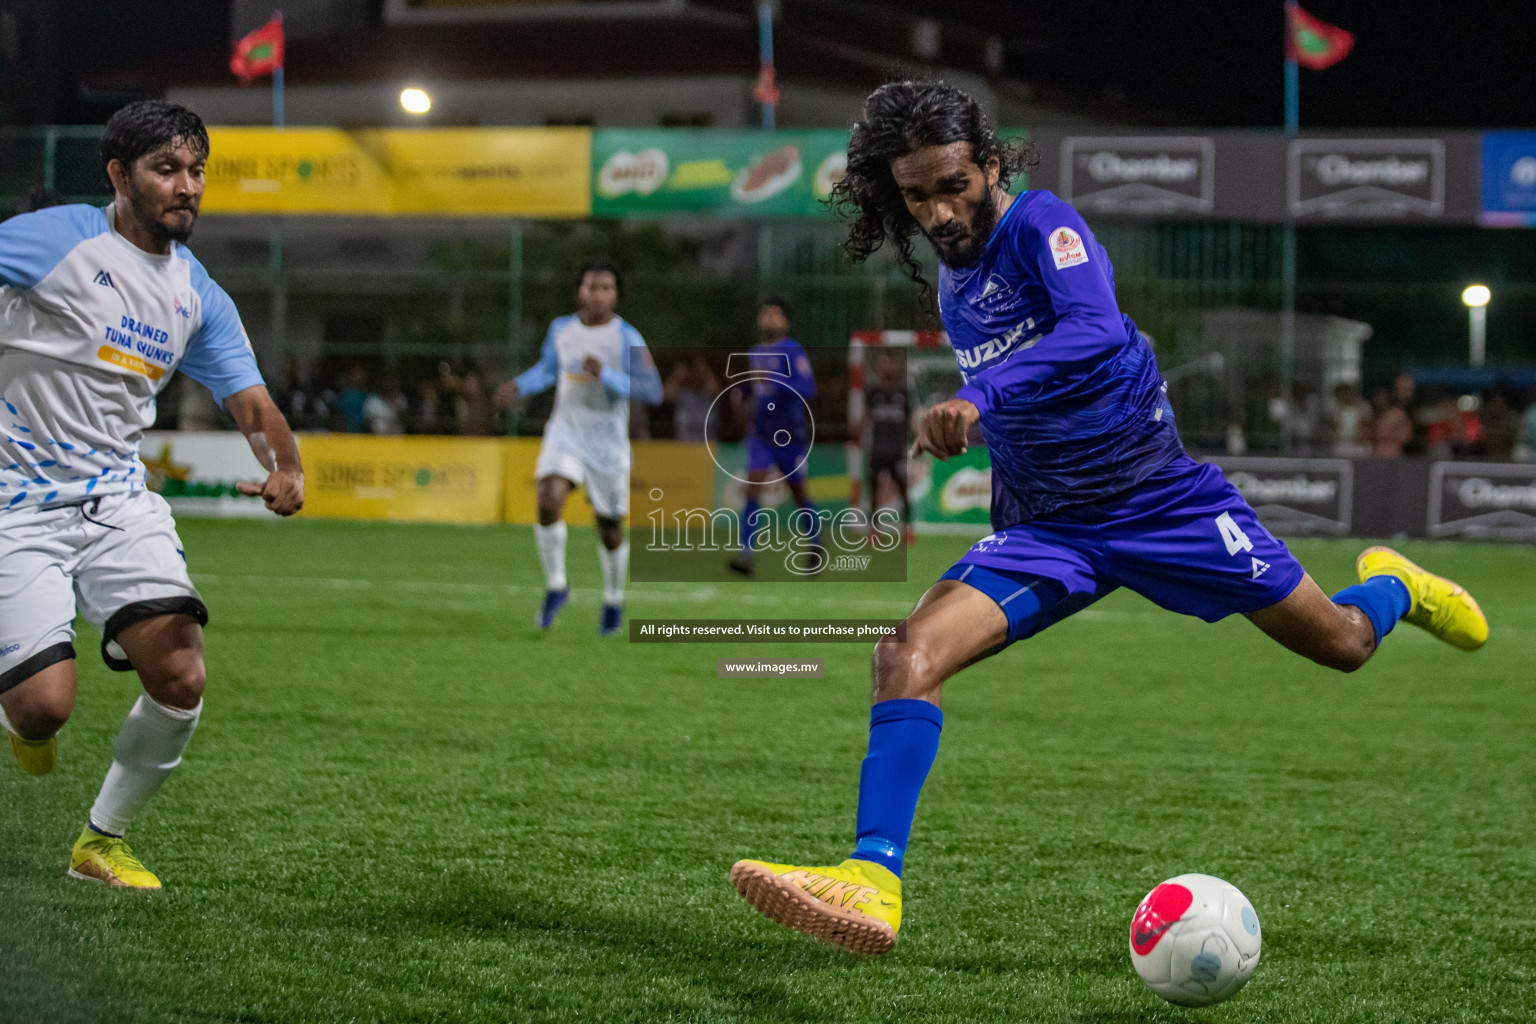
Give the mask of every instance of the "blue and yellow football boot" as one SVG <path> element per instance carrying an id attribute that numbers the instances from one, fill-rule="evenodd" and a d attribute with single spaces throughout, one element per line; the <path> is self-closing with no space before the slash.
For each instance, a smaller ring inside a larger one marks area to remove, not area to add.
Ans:
<path id="1" fill-rule="evenodd" d="M 760 913 L 781 924 L 855 953 L 878 955 L 888 952 L 894 945 L 901 918 L 901 879 L 884 867 L 865 860 L 848 859 L 834 867 L 803 867 L 750 860 L 738 861 L 731 870 L 731 879 L 739 894 Z"/>
<path id="2" fill-rule="evenodd" d="M 1478 604 L 1463 586 L 1424 570 L 1393 549 L 1379 546 L 1366 549 L 1357 557 L 1357 572 L 1362 583 L 1373 576 L 1390 575 L 1404 583 L 1413 602 L 1404 620 L 1427 631 L 1438 638 L 1462 650 L 1473 651 L 1483 646 L 1489 636 L 1489 625 Z"/>

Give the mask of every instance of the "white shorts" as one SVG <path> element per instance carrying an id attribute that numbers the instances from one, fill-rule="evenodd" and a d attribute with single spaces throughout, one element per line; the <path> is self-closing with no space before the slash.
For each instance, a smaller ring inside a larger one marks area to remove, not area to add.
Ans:
<path id="1" fill-rule="evenodd" d="M 10 689 L 50 665 L 75 657 L 73 624 L 78 610 L 102 635 L 102 656 L 109 666 L 122 672 L 131 668 L 114 641 L 121 630 L 140 621 L 166 614 L 187 614 L 206 624 L 207 610 L 189 577 L 169 505 L 158 494 L 142 490 L 90 499 L 86 503 L 46 509 L 21 509 L 0 513 L 0 692 Z"/>
<path id="2" fill-rule="evenodd" d="M 542 441 L 534 475 L 539 479 L 549 476 L 560 476 L 586 488 L 589 501 L 596 515 L 603 518 L 620 519 L 627 514 L 630 473 L 627 463 L 616 472 L 595 466 L 590 454 L 566 435 L 566 431 L 552 422 Z"/>

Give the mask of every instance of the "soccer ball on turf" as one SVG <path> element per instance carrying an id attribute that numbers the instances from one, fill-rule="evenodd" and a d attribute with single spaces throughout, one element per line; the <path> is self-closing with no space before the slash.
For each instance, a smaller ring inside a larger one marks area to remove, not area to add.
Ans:
<path id="1" fill-rule="evenodd" d="M 1203 1007 L 1222 1002 L 1243 987 L 1258 963 L 1261 947 L 1260 922 L 1251 904 L 1237 888 L 1211 875 L 1193 873 L 1177 876 L 1155 887 L 1138 906 L 1131 924 L 1129 945 L 1133 964 L 1142 981 L 1165 1000 L 1182 1006 Z"/>

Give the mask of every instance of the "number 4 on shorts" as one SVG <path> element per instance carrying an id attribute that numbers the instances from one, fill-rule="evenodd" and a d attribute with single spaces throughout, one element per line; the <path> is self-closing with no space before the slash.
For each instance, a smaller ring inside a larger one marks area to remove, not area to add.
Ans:
<path id="1" fill-rule="evenodd" d="M 1240 552 L 1253 551 L 1253 544 L 1249 538 L 1231 517 L 1230 513 L 1224 512 L 1215 518 L 1215 522 L 1218 528 L 1229 555 L 1236 555 Z"/>

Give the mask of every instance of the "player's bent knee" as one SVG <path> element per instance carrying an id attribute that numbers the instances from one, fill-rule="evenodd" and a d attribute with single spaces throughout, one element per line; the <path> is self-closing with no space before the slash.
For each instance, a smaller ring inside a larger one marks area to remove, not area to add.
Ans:
<path id="1" fill-rule="evenodd" d="M 46 667 L 5 691 L 4 711 L 11 726 L 21 738 L 34 741 L 46 739 L 56 734 L 72 715 L 77 690 L 74 663 L 71 657 Z"/>
<path id="2" fill-rule="evenodd" d="M 21 738 L 32 741 L 43 740 L 56 735 L 72 715 L 74 700 L 74 694 L 55 691 L 45 691 L 35 695 L 27 695 L 15 702 L 16 706 L 6 712 L 12 726 Z"/>
<path id="3" fill-rule="evenodd" d="M 905 643 L 887 635 L 877 642 L 872 657 L 874 701 L 909 698 L 922 699 L 935 690 L 944 680 L 929 645 L 910 635 Z"/>
<path id="4" fill-rule="evenodd" d="M 165 705 L 189 710 L 196 707 L 202 698 L 206 688 L 206 669 L 201 653 L 193 650 L 180 650 L 169 655 L 153 674 L 147 674 L 144 680 L 146 691 L 156 700 Z"/>

